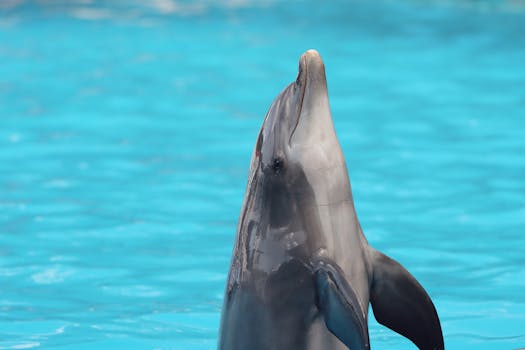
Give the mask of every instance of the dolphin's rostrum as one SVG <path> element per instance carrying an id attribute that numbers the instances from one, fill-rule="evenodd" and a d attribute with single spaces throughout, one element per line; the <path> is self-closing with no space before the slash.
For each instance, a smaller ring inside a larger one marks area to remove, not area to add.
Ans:
<path id="1" fill-rule="evenodd" d="M 333 127 L 328 97 L 324 65 L 320 56 L 315 50 L 309 50 L 300 57 L 298 79 L 283 90 L 270 107 L 258 137 L 251 162 L 248 182 L 237 233 L 225 294 L 218 350 L 357 350 L 370 348 L 367 321 L 368 306 L 371 302 L 375 317 L 382 324 L 407 337 L 422 350 L 444 349 L 441 327 L 434 305 L 422 286 L 400 264 L 369 246 L 364 236 L 355 212 L 345 161 Z"/>

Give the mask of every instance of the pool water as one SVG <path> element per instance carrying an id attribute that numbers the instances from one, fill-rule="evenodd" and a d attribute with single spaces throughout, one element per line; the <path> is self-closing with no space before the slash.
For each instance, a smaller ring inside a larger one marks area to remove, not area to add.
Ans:
<path id="1" fill-rule="evenodd" d="M 440 315 L 447 349 L 516 349 L 525 347 L 525 12 L 523 1 L 344 1 L 328 3 L 227 0 L 219 2 L 129 1 L 32 1 L 8 0 L 0 2 L 0 349 L 149 349 L 210 350 L 216 345 L 224 287 L 253 145 L 267 108 L 282 88 L 295 79 L 299 54 L 315 47 L 325 59 L 334 123 L 347 160 L 358 215 L 369 242 L 407 267 L 429 291 Z M 377 324 L 370 312 L 370 332 L 372 349 L 416 349 L 408 340 Z"/>

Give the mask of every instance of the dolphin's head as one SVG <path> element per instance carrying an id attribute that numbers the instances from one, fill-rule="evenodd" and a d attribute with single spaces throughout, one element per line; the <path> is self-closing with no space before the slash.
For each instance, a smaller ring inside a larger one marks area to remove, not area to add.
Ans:
<path id="1" fill-rule="evenodd" d="M 276 98 L 269 109 L 258 137 L 251 163 L 246 202 L 243 210 L 253 210 L 257 207 L 261 217 L 267 217 L 265 221 L 269 227 L 283 229 L 305 224 L 290 221 L 308 212 L 321 215 L 332 206 L 345 201 L 351 202 L 351 191 L 345 161 L 334 129 L 329 105 L 324 64 L 318 52 L 310 49 L 302 55 L 299 62 L 299 71 L 296 81 L 287 86 Z M 254 207 L 249 202 L 262 204 Z"/>
<path id="2" fill-rule="evenodd" d="M 252 172 L 258 171 L 270 186 L 275 185 L 280 191 L 285 190 L 291 195 L 303 197 L 314 195 L 317 204 L 326 204 L 347 199 L 350 194 L 349 184 L 344 157 L 334 130 L 329 104 L 324 64 L 318 52 L 310 49 L 302 55 L 299 61 L 299 71 L 296 81 L 287 86 L 276 98 L 268 111 L 259 135 L 252 160 Z M 312 191 L 307 190 L 308 185 Z"/>

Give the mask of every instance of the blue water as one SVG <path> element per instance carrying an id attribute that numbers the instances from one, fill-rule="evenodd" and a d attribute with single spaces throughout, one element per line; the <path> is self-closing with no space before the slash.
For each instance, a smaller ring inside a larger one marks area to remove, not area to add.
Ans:
<path id="1" fill-rule="evenodd" d="M 516 349 L 525 347 L 525 45 L 525 3 L 518 1 L 347 1 L 320 5 L 316 2 L 258 2 L 235 0 L 218 2 L 128 1 L 34 1 L 6 0 L 0 1 L 0 349 L 150 349 L 215 350 L 223 292 L 252 149 L 265 112 L 275 95 L 295 77 L 299 55 L 309 47 L 319 50 L 326 63 L 333 118 L 348 163 L 357 211 L 370 244 L 402 262 L 430 292 L 441 318 L 447 349 Z M 376 323 L 369 314 L 372 349 L 415 349 L 408 341 Z"/>

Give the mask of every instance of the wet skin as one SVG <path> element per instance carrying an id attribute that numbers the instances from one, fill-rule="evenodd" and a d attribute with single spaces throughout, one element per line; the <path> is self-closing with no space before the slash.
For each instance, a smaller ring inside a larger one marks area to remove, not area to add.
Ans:
<path id="1" fill-rule="evenodd" d="M 430 299 L 416 280 L 396 262 L 370 247 L 363 234 L 355 212 L 345 160 L 334 130 L 329 106 L 324 64 L 318 52 L 311 50 L 301 55 L 297 80 L 284 89 L 274 101 L 267 114 L 257 140 L 250 166 L 250 171 L 226 288 L 220 329 L 219 350 L 258 350 L 369 349 L 367 321 L 368 306 L 370 301 L 378 321 L 411 339 L 421 349 L 444 349 L 438 316 Z"/>

